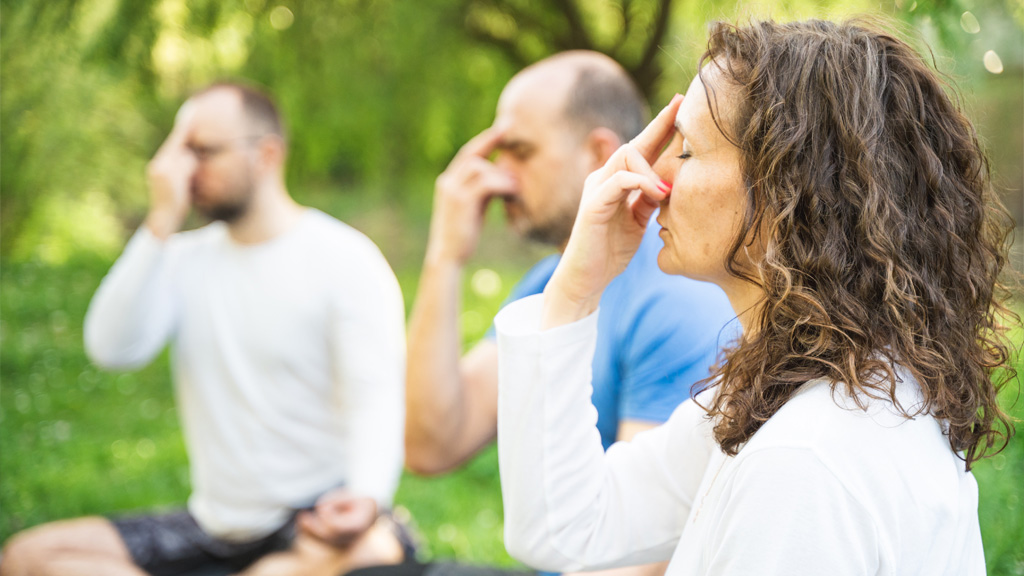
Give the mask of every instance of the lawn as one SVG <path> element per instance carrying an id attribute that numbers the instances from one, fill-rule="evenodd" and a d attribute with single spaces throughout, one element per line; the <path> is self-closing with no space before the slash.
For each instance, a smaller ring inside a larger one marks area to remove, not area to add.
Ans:
<path id="1" fill-rule="evenodd" d="M 142 371 L 122 374 L 101 372 L 88 363 L 81 346 L 82 320 L 87 303 L 110 263 L 104 259 L 80 258 L 60 266 L 7 262 L 0 266 L 0 487 L 0 542 L 19 530 L 45 521 L 82 515 L 182 506 L 188 493 L 187 460 L 174 408 L 166 354 Z M 424 538 L 423 558 L 455 558 L 464 561 L 513 565 L 501 545 L 502 515 L 496 453 L 493 446 L 453 475 L 426 479 L 405 475 L 396 499 L 400 512 L 410 514 Z M 980 515 L 990 574 L 1024 574 L 1024 439 L 1017 437 L 1002 454 L 977 464 L 975 471 L 981 492 Z M 508 238 L 486 240 L 483 252 L 467 273 L 465 311 L 462 318 L 467 344 L 482 335 L 514 281 L 536 256 L 536 251 L 508 260 Z M 393 214 L 366 218 L 358 223 L 385 247 L 409 302 L 414 293 L 425 225 L 402 228 Z M 1024 418 L 1023 399 L 1012 408 L 1018 419 Z M 387 240 L 387 230 L 403 229 L 408 233 Z M 1004 398 L 1011 404 L 1015 393 Z"/>

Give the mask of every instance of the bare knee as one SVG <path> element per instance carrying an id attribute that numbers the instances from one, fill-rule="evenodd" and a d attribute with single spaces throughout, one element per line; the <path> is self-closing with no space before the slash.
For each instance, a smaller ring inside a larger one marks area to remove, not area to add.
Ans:
<path id="1" fill-rule="evenodd" d="M 26 530 L 18 533 L 8 540 L 3 549 L 3 557 L 0 563 L 0 576 L 28 576 L 37 571 L 47 555 L 51 538 L 46 532 L 45 525 Z"/>
<path id="2" fill-rule="evenodd" d="M 5 544 L 0 571 L 0 576 L 30 576 L 45 572 L 45 566 L 59 556 L 80 552 L 106 556 L 112 558 L 127 558 L 129 554 L 112 524 L 104 518 L 91 517 L 47 523 L 17 533 Z"/>

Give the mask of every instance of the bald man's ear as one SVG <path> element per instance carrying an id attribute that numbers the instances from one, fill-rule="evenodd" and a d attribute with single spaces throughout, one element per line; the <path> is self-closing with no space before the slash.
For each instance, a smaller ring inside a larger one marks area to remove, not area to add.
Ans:
<path id="1" fill-rule="evenodd" d="M 615 132 L 607 128 L 601 127 L 593 129 L 587 136 L 586 141 L 586 146 L 592 157 L 592 164 L 589 171 L 596 170 L 604 165 L 608 159 L 622 144 L 621 140 Z"/>

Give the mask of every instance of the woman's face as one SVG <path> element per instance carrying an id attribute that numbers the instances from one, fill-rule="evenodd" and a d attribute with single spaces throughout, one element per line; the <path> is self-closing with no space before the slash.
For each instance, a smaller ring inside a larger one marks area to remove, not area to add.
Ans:
<path id="1" fill-rule="evenodd" d="M 712 117 L 704 84 L 698 74 L 692 82 L 679 109 L 675 123 L 676 132 L 668 147 L 654 167 L 660 177 L 673 183 L 671 195 L 662 204 L 658 220 L 662 228 L 660 235 L 665 245 L 658 257 L 659 266 L 664 272 L 716 283 L 729 293 L 729 287 L 737 280 L 726 272 L 725 264 L 728 252 L 737 234 L 746 209 L 747 198 L 740 167 L 741 153 L 719 130 Z M 727 128 L 733 119 L 736 97 L 734 88 L 719 79 L 720 75 L 714 66 L 705 67 L 704 75 L 715 88 L 712 97 L 720 124 Z"/>

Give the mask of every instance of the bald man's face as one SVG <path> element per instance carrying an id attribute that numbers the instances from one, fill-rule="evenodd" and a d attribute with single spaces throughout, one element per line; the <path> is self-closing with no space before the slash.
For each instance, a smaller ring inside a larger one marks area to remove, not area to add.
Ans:
<path id="1" fill-rule="evenodd" d="M 191 184 L 191 198 L 193 205 L 199 212 L 212 219 L 230 222 L 242 216 L 248 208 L 255 193 L 257 156 L 255 150 L 258 135 L 245 119 L 240 95 L 228 89 L 217 89 L 194 97 L 190 102 L 196 108 L 186 145 L 196 155 L 198 165 Z"/>
<path id="2" fill-rule="evenodd" d="M 500 168 L 511 174 L 518 184 L 518 193 L 506 200 L 506 211 L 510 223 L 517 232 L 527 237 L 558 246 L 563 245 L 568 238 L 578 209 L 584 181 L 590 170 L 591 158 L 584 146 L 584 138 L 568 124 L 563 116 L 569 80 L 565 78 L 551 78 L 549 74 L 535 74 L 515 78 L 506 88 L 499 100 L 495 125 L 505 128 L 495 163 Z"/>

